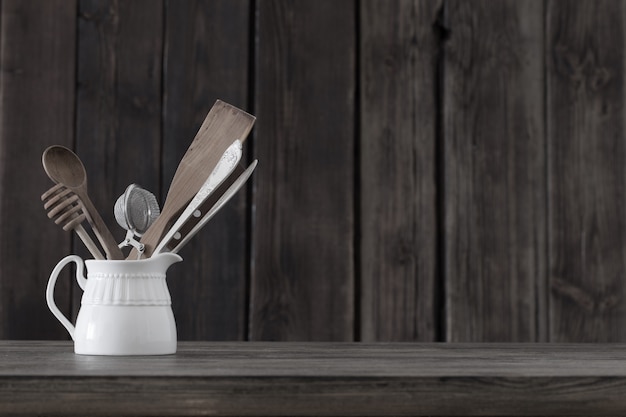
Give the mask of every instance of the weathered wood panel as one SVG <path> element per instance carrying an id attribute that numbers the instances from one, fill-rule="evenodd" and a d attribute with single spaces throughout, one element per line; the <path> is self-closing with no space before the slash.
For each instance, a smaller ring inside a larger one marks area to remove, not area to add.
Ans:
<path id="1" fill-rule="evenodd" d="M 324 0 L 313 2 L 274 1 L 258 3 L 258 55 L 254 110 L 257 118 L 254 154 L 260 160 L 254 180 L 254 201 L 250 332 L 250 339 L 295 340 L 353 340 L 354 252 L 353 247 L 354 225 L 353 211 L 354 163 L 356 12 L 354 3 Z"/>
<path id="2" fill-rule="evenodd" d="M 47 309 L 43 296 L 49 274 L 55 263 L 70 251 L 70 235 L 47 218 L 39 196 L 53 184 L 46 176 L 41 165 L 41 154 L 46 147 L 53 144 L 62 144 L 71 146 L 74 134 L 75 30 L 76 1 L 18 1 L 6 0 L 1 3 L 0 106 L 0 236 L 0 338 L 67 338 L 67 333 L 56 322 Z M 62 309 L 69 313 L 69 279 L 61 279 L 58 284 L 57 303 Z"/>
<path id="3" fill-rule="evenodd" d="M 73 354 L 70 342 L 0 342 L 0 415 L 97 416 L 185 416 L 189 415 L 252 416 L 361 416 L 548 416 L 621 416 L 626 414 L 626 346 L 622 344 L 454 344 L 278 343 L 256 342 L 231 343 L 182 342 L 176 355 L 153 357 L 87 357 Z"/>
<path id="4" fill-rule="evenodd" d="M 76 152 L 83 161 L 87 171 L 90 196 L 117 240 L 122 241 L 126 231 L 118 226 L 113 215 L 113 204 L 129 184 L 136 183 L 158 195 L 160 186 L 161 148 L 161 84 L 163 21 L 163 1 L 146 0 L 123 2 L 103 0 L 82 0 L 79 7 L 78 26 L 78 71 Z M 79 305 L 80 289 L 75 285 L 75 311 Z M 79 253 L 85 253 L 80 246 Z"/>
<path id="5" fill-rule="evenodd" d="M 546 214 L 544 115 L 543 6 L 539 1 L 447 1 L 446 22 L 451 36 L 445 47 L 444 76 L 444 168 L 445 236 L 446 332 L 448 341 L 533 341 L 546 339 L 544 290 L 546 254 L 545 230 Z"/>
<path id="6" fill-rule="evenodd" d="M 610 0 L 569 2 L 424 0 L 288 2 L 134 0 L 2 1 L 0 5 L 0 234 L 0 338 L 66 338 L 43 302 L 45 282 L 55 262 L 72 251 L 88 256 L 81 244 L 46 218 L 38 196 L 51 185 L 40 166 L 41 151 L 53 143 L 75 148 L 86 164 L 92 198 L 118 240 L 125 234 L 113 220 L 112 203 L 132 181 L 158 193 L 162 202 L 177 164 L 214 100 L 220 98 L 259 116 L 246 153 L 260 160 L 252 194 L 242 192 L 181 252 L 186 261 L 171 268 L 169 281 L 181 339 L 376 340 L 519 341 L 624 341 L 626 312 L 624 276 L 626 148 L 624 141 L 624 3 Z M 67 274 L 59 281 L 58 304 L 77 313 L 81 292 Z"/>
<path id="7" fill-rule="evenodd" d="M 163 174 L 163 196 L 165 196 L 176 168 L 212 105 L 218 98 L 247 111 L 249 69 L 250 5 L 248 0 L 228 0 L 210 1 L 166 1 L 166 24 L 164 65 Z M 246 289 L 249 266 L 247 248 L 249 236 L 247 228 L 247 202 L 244 189 L 179 253 L 185 259 L 167 274 L 180 339 L 221 340 L 243 340 L 246 336 Z"/>
<path id="8" fill-rule="evenodd" d="M 439 305 L 436 290 L 437 267 L 436 162 L 437 84 L 438 34 L 433 28 L 441 1 L 385 1 L 361 1 L 360 62 L 360 186 L 361 338 L 366 341 L 412 340 L 435 341 Z"/>
<path id="9" fill-rule="evenodd" d="M 625 84 L 624 80 L 625 66 L 624 40 L 626 24 L 625 4 L 619 1 L 583 1 L 574 3 L 548 2 L 547 17 L 548 115 L 549 197 L 550 207 L 549 226 L 550 268 L 550 338 L 554 341 L 581 341 L 590 342 L 626 340 L 626 286 L 624 274 L 626 270 L 626 199 L 624 192 L 626 148 L 624 137 Z"/>

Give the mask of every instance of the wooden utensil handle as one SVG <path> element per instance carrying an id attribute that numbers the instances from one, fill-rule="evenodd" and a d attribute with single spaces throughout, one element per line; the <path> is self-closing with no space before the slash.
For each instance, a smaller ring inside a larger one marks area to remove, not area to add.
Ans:
<path id="1" fill-rule="evenodd" d="M 84 211 L 91 226 L 96 236 L 107 256 L 107 259 L 112 260 L 123 260 L 125 257 L 117 245 L 114 238 L 91 201 L 88 196 L 81 193 L 80 194 L 76 191 L 85 209 Z"/>
<path id="2" fill-rule="evenodd" d="M 105 259 L 104 257 L 96 245 L 82 225 L 79 225 L 74 229 L 81 240 L 85 245 L 89 251 L 96 260 L 101 260 Z"/>

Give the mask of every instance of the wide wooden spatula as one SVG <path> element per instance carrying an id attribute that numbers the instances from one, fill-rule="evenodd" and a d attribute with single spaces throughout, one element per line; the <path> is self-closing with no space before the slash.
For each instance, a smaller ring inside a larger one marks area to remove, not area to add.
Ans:
<path id="1" fill-rule="evenodd" d="M 144 256 L 149 257 L 176 216 L 191 200 L 207 179 L 228 147 L 236 140 L 244 142 L 255 123 L 255 117 L 227 103 L 217 100 L 209 112 L 195 137 L 182 159 L 175 173 L 160 215 L 141 238 L 141 242 L 145 245 Z M 137 254 L 134 248 L 126 259 L 136 259 Z"/>

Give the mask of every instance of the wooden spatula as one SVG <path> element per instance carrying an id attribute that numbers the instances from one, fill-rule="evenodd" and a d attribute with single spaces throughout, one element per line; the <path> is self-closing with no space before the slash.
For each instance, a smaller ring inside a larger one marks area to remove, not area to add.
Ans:
<path id="1" fill-rule="evenodd" d="M 160 215 L 142 237 L 141 241 L 145 246 L 145 257 L 150 256 L 174 218 L 190 201 L 199 190 L 209 176 L 228 147 L 236 140 L 244 142 L 253 126 L 256 118 L 249 114 L 218 99 L 209 112 L 203 123 L 177 168 Z M 137 254 L 134 248 L 126 259 L 136 259 Z"/>

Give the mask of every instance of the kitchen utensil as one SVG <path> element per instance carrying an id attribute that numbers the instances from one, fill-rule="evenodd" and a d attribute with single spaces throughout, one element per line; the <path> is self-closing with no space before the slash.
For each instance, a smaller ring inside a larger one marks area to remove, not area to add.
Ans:
<path id="1" fill-rule="evenodd" d="M 106 254 L 108 259 L 123 259 L 123 255 L 121 251 L 117 246 L 116 242 L 91 201 L 87 192 L 87 175 L 84 166 L 78 156 L 66 147 L 54 145 L 45 150 L 42 157 L 42 162 L 47 175 L 56 183 L 62 184 L 73 193 L 77 195 L 83 206 L 83 211 L 95 234 Z"/>
<path id="2" fill-rule="evenodd" d="M 136 184 L 130 184 L 122 195 L 117 200 L 114 206 L 114 213 L 117 223 L 126 230 L 130 231 L 137 236 L 141 236 L 156 219 L 160 213 L 159 206 L 155 195 Z"/>
<path id="3" fill-rule="evenodd" d="M 114 213 L 116 220 L 121 227 L 127 230 L 125 238 L 117 247 L 121 247 L 131 246 L 139 252 L 137 258 L 140 259 L 144 251 L 145 246 L 135 239 L 135 236 L 141 236 L 160 214 L 159 206 L 155 195 L 136 184 L 131 184 L 126 188 L 125 193 L 118 198 L 114 206 Z"/>
<path id="4" fill-rule="evenodd" d="M 59 262 L 50 275 L 46 291 L 46 298 L 49 309 L 67 330 L 74 342 L 74 351 L 78 354 L 101 355 L 145 355 L 172 354 L 176 352 L 177 340 L 176 325 L 171 306 L 171 299 L 166 280 L 167 269 L 173 264 L 182 260 L 180 256 L 168 252 L 148 259 L 130 261 L 108 260 L 83 260 L 75 255 L 67 256 Z M 61 312 L 54 302 L 54 289 L 59 273 L 69 263 L 76 263 L 76 279 L 83 292 L 75 326 Z M 84 273 L 85 265 L 88 273 L 86 280 Z"/>
<path id="5" fill-rule="evenodd" d="M 102 254 L 81 223 L 85 221 L 86 217 L 83 206 L 78 197 L 61 184 L 57 184 L 44 193 L 40 199 L 44 202 L 44 209 L 48 210 L 48 217 L 52 219 L 56 217 L 55 223 L 62 226 L 65 231 L 74 230 L 85 245 L 94 258 L 99 260 L 104 259 Z M 68 194 L 73 194 L 69 198 Z"/>
<path id="6" fill-rule="evenodd" d="M 199 221 L 189 222 L 179 230 L 179 234 L 174 236 L 165 246 L 171 253 L 176 253 L 189 242 L 190 239 L 198 233 L 201 228 L 205 226 L 208 221 L 230 200 L 243 185 L 252 174 L 258 162 L 256 159 L 245 171 L 235 171 L 230 177 L 236 178 L 224 192 L 220 194 L 219 192 L 214 195 L 220 196 L 214 204 L 210 206 L 206 203 L 198 209 L 203 213 L 207 212 Z M 209 206 L 210 208 L 206 211 Z"/>
<path id="7" fill-rule="evenodd" d="M 158 244 L 172 221 L 190 201 L 199 190 L 209 176 L 228 147 L 238 138 L 243 143 L 255 122 L 255 117 L 218 99 L 209 112 L 199 130 L 181 161 L 176 171 L 169 189 L 165 203 L 158 218 L 148 229 L 140 241 L 145 245 L 145 255 L 149 257 Z M 131 259 L 137 255 L 136 250 L 132 250 L 127 259 Z"/>
<path id="8" fill-rule="evenodd" d="M 203 203 L 213 192 L 234 170 L 242 157 L 242 143 L 237 139 L 224 153 L 211 174 L 174 224 L 160 241 L 153 253 L 160 253 L 163 248 L 189 219 L 193 217 L 200 217 L 202 213 L 198 209 Z"/>

